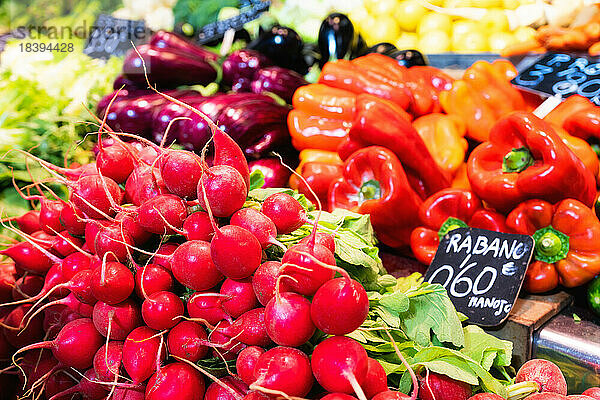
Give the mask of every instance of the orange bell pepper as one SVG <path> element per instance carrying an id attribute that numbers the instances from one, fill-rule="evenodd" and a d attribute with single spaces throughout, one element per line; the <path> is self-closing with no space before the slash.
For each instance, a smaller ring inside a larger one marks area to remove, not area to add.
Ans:
<path id="1" fill-rule="evenodd" d="M 287 119 L 289 132 L 292 139 L 292 144 L 296 149 L 301 150 L 313 148 L 326 150 L 335 151 L 346 136 L 352 124 L 351 122 L 339 119 L 333 119 L 320 116 L 316 116 L 299 109 L 294 109 L 289 112 Z"/>
<path id="2" fill-rule="evenodd" d="M 435 161 L 442 170 L 446 171 L 453 176 L 461 165 L 464 164 L 466 151 L 468 147 L 467 140 L 463 137 L 466 133 L 466 127 L 464 123 L 454 115 L 450 115 L 434 113 L 419 117 L 413 123 L 413 127 L 416 129 Z"/>
<path id="3" fill-rule="evenodd" d="M 346 90 L 339 89 L 320 84 L 310 84 L 298 88 L 294 94 L 292 102 L 294 109 L 299 109 L 311 115 L 317 116 L 321 116 L 334 119 L 340 119 L 349 121 L 353 121 L 356 105 L 356 95 Z"/>
<path id="4" fill-rule="evenodd" d="M 528 108 L 519 90 L 510 84 L 509 78 L 515 74 L 504 62 L 500 62 L 491 64 L 483 61 L 478 61 L 465 71 L 462 79 L 454 82 L 451 90 L 440 93 L 440 102 L 444 110 L 449 114 L 455 114 L 464 121 L 467 127 L 467 134 L 470 138 L 480 141 L 486 141 L 493 126 L 498 119 L 515 110 L 524 110 Z"/>

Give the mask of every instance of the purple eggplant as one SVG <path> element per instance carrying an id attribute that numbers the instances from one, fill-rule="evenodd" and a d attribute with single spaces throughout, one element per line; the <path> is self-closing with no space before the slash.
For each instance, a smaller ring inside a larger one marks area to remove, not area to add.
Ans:
<path id="1" fill-rule="evenodd" d="M 203 148 L 206 142 L 211 136 L 210 130 L 205 120 L 196 114 L 191 113 L 186 115 L 192 119 L 184 121 L 179 131 L 178 142 L 188 150 L 199 151 Z M 226 107 L 239 102 L 250 100 L 256 100 L 268 103 L 275 103 L 274 99 L 266 95 L 249 93 L 239 93 L 237 94 L 221 94 L 208 98 L 198 106 L 198 109 L 213 121 L 216 122 L 220 114 Z"/>
<path id="2" fill-rule="evenodd" d="M 271 61 L 264 55 L 254 50 L 243 49 L 234 52 L 223 62 L 222 69 L 223 73 L 222 78 L 223 83 L 234 86 L 232 85 L 238 82 L 242 77 L 249 81 L 253 81 L 256 73 L 261 69 L 272 65 Z"/>
<path id="3" fill-rule="evenodd" d="M 183 85 L 191 85 L 196 84 L 205 85 L 215 80 L 217 76 L 216 70 L 206 61 L 192 54 L 188 54 L 176 49 L 159 48 L 151 45 L 141 45 L 138 50 L 145 63 L 150 83 L 156 85 L 160 88 L 168 88 Z M 146 81 L 143 67 L 142 60 L 134 50 L 131 50 L 125 58 L 123 68 L 123 75 L 137 85 L 144 85 Z"/>
<path id="4" fill-rule="evenodd" d="M 154 34 L 151 39 L 149 44 L 157 48 L 166 49 L 175 49 L 184 53 L 189 54 L 201 59 L 215 61 L 219 58 L 219 55 L 202 47 L 195 44 L 183 37 L 174 33 L 161 30 Z"/>
<path id="5" fill-rule="evenodd" d="M 151 94 L 146 94 L 136 97 L 125 97 L 118 101 L 113 102 L 106 119 L 107 123 L 113 130 L 145 136 L 149 136 L 152 131 L 153 114 L 156 109 L 170 102 L 160 95 L 152 92 Z M 198 92 L 190 90 L 174 90 L 164 92 L 183 101 L 189 97 L 198 96 Z M 105 110 L 99 114 L 103 119 Z"/>
<path id="6" fill-rule="evenodd" d="M 288 147 L 290 140 L 289 133 L 287 129 L 287 116 L 289 107 L 260 100 L 247 100 L 235 103 L 223 109 L 217 120 L 217 125 L 230 135 L 240 146 L 247 157 L 257 159 L 271 151 L 283 147 Z"/>
<path id="7" fill-rule="evenodd" d="M 309 84 L 301 75 L 294 71 L 279 67 L 270 67 L 262 69 L 255 75 L 255 79 L 252 83 L 252 91 L 255 93 L 259 93 L 270 92 L 275 94 L 284 99 L 287 103 L 291 103 L 294 92 L 298 87 Z"/>
<path id="8" fill-rule="evenodd" d="M 249 49 L 255 50 L 266 56 L 276 65 L 294 70 L 303 75 L 307 73 L 309 67 L 304 57 L 304 43 L 298 33 L 288 27 L 275 25 L 269 30 L 265 31 L 257 38 L 246 47 Z"/>
<path id="9" fill-rule="evenodd" d="M 130 80 L 123 75 L 119 75 L 113 83 L 113 88 L 115 91 L 120 89 L 133 91 L 140 90 L 148 91 L 146 82 L 141 86 Z"/>
<path id="10" fill-rule="evenodd" d="M 171 144 L 178 139 L 180 132 L 184 125 L 185 119 L 173 120 L 177 118 L 189 118 L 192 113 L 189 109 L 174 103 L 168 103 L 156 109 L 154 112 L 152 120 L 152 139 L 157 143 L 161 143 L 165 134 L 168 129 L 168 135 L 164 142 L 166 146 Z M 185 103 L 193 107 L 196 107 L 208 98 L 199 95 L 198 96 L 185 98 Z"/>
<path id="11" fill-rule="evenodd" d="M 263 173 L 265 182 L 263 187 L 267 188 L 280 187 L 286 187 L 291 174 L 291 172 L 287 168 L 282 165 L 281 161 L 277 158 L 262 158 L 264 159 L 254 160 L 249 163 L 250 172 L 257 170 L 259 170 Z"/>
<path id="12" fill-rule="evenodd" d="M 121 90 L 116 90 L 113 92 L 104 96 L 98 103 L 96 109 L 98 115 L 103 115 L 106 108 L 114 97 L 113 105 L 118 102 L 127 99 L 133 99 L 142 96 L 147 95 L 151 95 L 154 93 L 146 90 L 135 90 L 123 89 Z"/>

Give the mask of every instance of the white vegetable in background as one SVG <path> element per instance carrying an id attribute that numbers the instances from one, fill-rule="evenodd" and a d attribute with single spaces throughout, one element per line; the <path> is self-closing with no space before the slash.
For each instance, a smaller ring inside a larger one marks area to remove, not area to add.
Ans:
<path id="1" fill-rule="evenodd" d="M 123 0 L 123 7 L 115 11 L 112 15 L 117 18 L 137 20 L 142 19 L 146 21 L 146 25 L 151 29 L 156 31 L 161 29 L 172 30 L 174 26 L 174 16 L 171 8 L 176 4 L 176 0 Z"/>
<path id="2" fill-rule="evenodd" d="M 146 25 L 152 30 L 157 31 L 162 29 L 167 30 L 172 30 L 174 26 L 174 15 L 172 9 L 168 7 L 163 7 L 156 8 L 156 9 L 145 16 Z"/>

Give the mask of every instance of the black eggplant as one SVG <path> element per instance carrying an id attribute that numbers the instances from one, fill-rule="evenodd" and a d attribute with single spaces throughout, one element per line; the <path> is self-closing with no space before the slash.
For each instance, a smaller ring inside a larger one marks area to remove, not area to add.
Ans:
<path id="1" fill-rule="evenodd" d="M 333 13 L 324 19 L 320 27 L 318 39 L 318 47 L 321 58 L 319 64 L 321 68 L 326 62 L 338 59 L 345 59 L 354 58 L 365 53 L 367 47 L 365 42 L 355 29 L 351 21 L 346 15 L 339 13 Z"/>
<path id="2" fill-rule="evenodd" d="M 393 44 L 386 42 L 381 42 L 371 47 L 367 52 L 368 53 L 377 53 L 385 55 L 389 55 L 394 53 L 398 51 L 398 49 Z"/>
<path id="3" fill-rule="evenodd" d="M 406 67 L 417 66 L 423 66 L 428 65 L 428 60 L 423 54 L 416 50 L 398 50 L 385 55 L 387 55 L 397 60 L 399 64 Z"/>
<path id="4" fill-rule="evenodd" d="M 256 50 L 266 56 L 276 65 L 285 68 L 291 69 L 304 76 L 308 71 L 308 65 L 303 55 L 304 43 L 296 31 L 290 28 L 276 25 L 264 32 L 256 39 L 247 46 L 248 49 Z"/>

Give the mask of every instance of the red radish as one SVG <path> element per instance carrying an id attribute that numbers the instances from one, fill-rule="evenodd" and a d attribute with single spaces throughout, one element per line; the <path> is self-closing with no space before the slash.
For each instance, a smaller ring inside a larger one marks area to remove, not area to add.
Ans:
<path id="1" fill-rule="evenodd" d="M 70 201 L 89 218 L 97 219 L 101 219 L 106 216 L 115 217 L 117 210 L 112 206 L 115 204 L 120 204 L 122 197 L 122 193 L 117 183 L 113 180 L 107 177 L 102 177 L 98 175 L 90 175 L 81 177 L 74 185 L 70 197 Z"/>
<path id="2" fill-rule="evenodd" d="M 184 313 L 184 306 L 182 301 L 178 296 L 171 292 L 165 291 L 156 292 L 148 296 L 142 305 L 142 316 L 145 323 L 152 329 L 160 330 L 169 329 L 176 325 Z"/>
<path id="3" fill-rule="evenodd" d="M 62 370 L 60 370 L 50 375 L 45 382 L 44 391 L 47 399 L 74 386 L 78 383 L 75 378 L 71 374 L 66 372 Z M 68 397 L 62 399 L 68 399 Z"/>
<path id="4" fill-rule="evenodd" d="M 222 303 L 223 298 L 221 295 L 212 293 L 196 293 L 188 300 L 187 305 L 188 314 L 193 318 L 203 320 L 212 325 L 214 325 L 223 320 L 231 320 L 231 317 L 223 310 Z"/>
<path id="5" fill-rule="evenodd" d="M 54 235 L 64 229 L 61 223 L 60 218 L 61 212 L 65 205 L 64 201 L 60 200 L 47 200 L 42 197 L 39 218 L 40 227 L 41 227 L 43 231 L 51 235 Z"/>
<path id="6" fill-rule="evenodd" d="M 277 261 L 266 261 L 258 267 L 252 277 L 252 285 L 256 296 L 259 302 L 265 307 L 271 299 L 275 296 L 277 279 L 281 268 L 281 263 Z M 290 291 L 289 285 L 287 285 L 288 280 L 279 280 L 279 290 L 281 293 Z"/>
<path id="7" fill-rule="evenodd" d="M 166 193 L 167 190 L 158 171 L 155 172 L 149 165 L 143 164 L 139 164 L 132 172 L 125 184 L 125 197 L 126 201 L 138 206 L 159 195 Z"/>
<path id="8" fill-rule="evenodd" d="M 315 237 L 315 243 L 322 245 L 329 249 L 333 253 L 335 254 L 335 240 L 334 235 L 322 232 L 316 232 Z M 298 244 L 309 244 L 312 238 L 310 235 L 301 240 Z"/>
<path id="9" fill-rule="evenodd" d="M 171 256 L 179 246 L 179 244 L 170 242 L 166 242 L 161 245 L 152 259 L 152 262 L 157 265 L 159 265 L 165 268 L 169 271 L 171 271 L 171 261 L 172 257 Z"/>
<path id="10" fill-rule="evenodd" d="M 107 221 L 94 221 L 90 220 L 86 225 L 85 230 L 85 241 L 89 248 L 95 253 L 96 253 L 95 245 L 95 241 L 98 234 L 103 227 L 107 226 L 111 223 Z"/>
<path id="11" fill-rule="evenodd" d="M 277 229 L 273 221 L 256 209 L 250 208 L 242 208 L 234 213 L 231 218 L 231 225 L 239 226 L 249 231 L 257 238 L 260 243 L 263 250 L 271 245 L 276 245 L 284 248 L 286 247 L 276 239 L 277 233 Z"/>
<path id="12" fill-rule="evenodd" d="M 230 376 L 226 376 L 220 379 L 220 382 L 214 382 L 210 384 L 206 390 L 204 397 L 205 400 L 241 400 L 249 391 L 248 385 L 239 379 Z"/>
<path id="13" fill-rule="evenodd" d="M 124 183 L 132 172 L 134 168 L 134 163 L 135 163 L 131 149 L 126 148 L 124 144 L 116 143 L 110 146 L 103 146 L 102 141 L 98 141 L 99 152 L 96 157 L 96 164 L 102 175 L 112 179 L 118 183 Z"/>
<path id="14" fill-rule="evenodd" d="M 290 233 L 299 228 L 304 224 L 310 222 L 306 215 L 306 211 L 298 201 L 288 194 L 282 193 L 277 193 L 271 195 L 266 198 L 261 207 L 261 212 L 273 221 L 276 225 L 278 234 L 285 234 Z"/>
<path id="15" fill-rule="evenodd" d="M 145 386 L 141 384 L 139 388 L 130 388 L 116 387 L 110 400 L 145 400 Z"/>
<path id="16" fill-rule="evenodd" d="M 230 328 L 231 324 L 227 321 L 221 321 L 218 325 L 215 330 L 213 330 L 209 336 L 209 340 L 213 345 L 213 356 L 224 359 L 228 361 L 235 360 L 240 352 L 247 347 L 247 346 L 231 336 Z"/>
<path id="17" fill-rule="evenodd" d="M 600 387 L 594 387 L 587 389 L 581 394 L 592 397 L 596 399 L 600 399 Z"/>
<path id="18" fill-rule="evenodd" d="M 272 400 L 274 396 L 268 395 L 267 394 L 256 391 L 251 391 L 245 396 L 244 396 L 243 400 Z"/>
<path id="19" fill-rule="evenodd" d="M 149 378 L 155 371 L 156 367 L 166 358 L 166 353 L 164 343 L 162 343 L 157 331 L 145 326 L 142 326 L 135 329 L 129 334 L 124 343 L 123 348 L 122 362 L 125 369 L 134 382 L 134 384 L 138 384 Z"/>
<path id="20" fill-rule="evenodd" d="M 222 333 L 231 337 L 235 337 L 236 340 L 247 345 L 258 346 L 267 346 L 271 344 L 271 340 L 267 334 L 265 327 L 265 308 L 254 308 L 244 313 L 229 326 L 227 328 L 219 329 Z"/>
<path id="21" fill-rule="evenodd" d="M 61 363 L 67 366 L 82 370 L 91 367 L 94 356 L 97 351 L 103 344 L 102 336 L 97 332 L 91 319 L 87 318 L 81 318 L 68 323 L 61 330 L 55 340 L 36 343 L 20 348 L 16 354 L 22 352 L 42 348 L 50 348 L 54 357 Z"/>
<path id="22" fill-rule="evenodd" d="M 252 283 L 250 278 L 235 280 L 227 278 L 223 283 L 220 290 L 220 294 L 224 295 L 222 303 L 223 308 L 232 318 L 236 318 L 259 305 L 253 289 Z"/>
<path id="23" fill-rule="evenodd" d="M 211 257 L 211 247 L 210 243 L 200 240 L 193 240 L 183 244 L 176 249 L 171 260 L 171 268 L 175 279 L 188 288 L 198 291 L 204 291 L 212 288 L 222 281 L 224 277 L 214 264 Z"/>
<path id="24" fill-rule="evenodd" d="M 66 256 L 77 252 L 79 247 L 80 249 L 85 241 L 77 237 L 72 236 L 66 231 L 58 232 L 56 237 L 52 244 L 51 251 L 56 254 L 62 257 L 66 257 Z"/>
<path id="25" fill-rule="evenodd" d="M 185 363 L 177 362 L 165 366 L 159 369 L 157 373 L 152 376 L 147 384 L 145 396 L 145 400 L 179 400 L 183 399 L 190 400 L 202 400 L 204 396 L 205 386 L 203 378 L 195 368 Z"/>
<path id="26" fill-rule="evenodd" d="M 9 344 L 16 348 L 21 348 L 39 340 L 43 337 L 43 331 L 42 327 L 43 321 L 40 315 L 29 320 L 28 323 L 27 328 L 23 329 L 25 326 L 24 316 L 31 309 L 31 305 L 26 304 L 26 305 L 17 306 L 4 318 L 3 325 L 3 329 L 4 336 Z"/>
<path id="27" fill-rule="evenodd" d="M 17 275 L 15 265 L 11 261 L 6 263 L 0 263 L 0 303 L 4 303 L 9 301 L 14 300 L 13 289 L 16 283 L 16 279 Z"/>
<path id="28" fill-rule="evenodd" d="M 95 238 L 94 244 L 94 248 L 98 256 L 102 258 L 106 255 L 110 256 L 108 259 L 112 261 L 125 262 L 129 259 L 130 249 L 134 244 L 133 239 L 126 233 L 122 229 L 121 224 L 110 224 L 105 226 L 101 227 Z"/>
<path id="29" fill-rule="evenodd" d="M 266 352 L 263 348 L 256 346 L 249 346 L 240 352 L 236 360 L 236 370 L 238 375 L 245 383 L 249 385 L 253 383 L 256 379 L 254 373 L 256 364 L 260 356 Z"/>
<path id="30" fill-rule="evenodd" d="M 472 396 L 472 391 L 471 386 L 467 383 L 455 380 L 445 375 L 430 372 L 423 378 L 421 378 L 419 384 L 420 388 L 419 395 L 421 400 L 435 400 L 444 397 L 449 397 L 453 400 L 466 400 Z"/>
<path id="31" fill-rule="evenodd" d="M 65 306 L 72 311 L 83 317 L 91 318 L 93 314 L 93 308 L 91 305 L 80 302 L 74 295 L 73 293 L 69 293 L 66 297 L 52 301 L 46 304 L 42 307 L 37 310 L 33 313 L 27 316 L 28 320 L 30 320 L 43 311 L 53 306 L 61 305 Z M 26 322 L 26 326 L 30 322 Z"/>
<path id="32" fill-rule="evenodd" d="M 171 234 L 176 233 L 174 229 L 181 229 L 187 216 L 187 210 L 186 205 L 182 199 L 174 195 L 168 194 L 160 194 L 148 200 L 140 205 L 137 212 L 136 222 L 146 231 L 158 234 Z"/>
<path id="33" fill-rule="evenodd" d="M 409 400 L 411 397 L 401 392 L 397 391 L 388 390 L 386 391 L 381 392 L 372 398 L 374 399 L 372 400 Z"/>
<path id="34" fill-rule="evenodd" d="M 501 396 L 494 393 L 477 393 L 469 398 L 468 400 L 502 400 L 505 399 Z"/>
<path id="35" fill-rule="evenodd" d="M 109 305 L 103 302 L 99 301 L 94 305 L 93 312 L 93 321 L 96 328 L 101 335 L 110 339 L 117 340 L 125 340 L 129 333 L 142 324 L 142 320 L 139 307 L 132 299 L 128 299 L 115 305 Z"/>
<path id="36" fill-rule="evenodd" d="M 92 275 L 91 286 L 93 295 L 99 300 L 111 305 L 119 303 L 123 301 L 129 297 L 133 291 L 135 284 L 133 275 L 129 269 L 123 264 L 116 262 L 106 262 L 92 270 Z"/>
<path id="37" fill-rule="evenodd" d="M 0 251 L 0 255 L 5 255 L 11 258 L 21 269 L 35 273 L 40 274 L 46 273 L 53 264 L 53 260 L 39 248 L 29 242 L 25 241 L 26 242 L 20 242 Z"/>
<path id="38" fill-rule="evenodd" d="M 184 235 L 188 241 L 195 240 L 200 240 L 208 242 L 212 239 L 214 232 L 208 213 L 200 210 L 189 215 L 184 222 L 183 227 Z"/>
<path id="39" fill-rule="evenodd" d="M 93 367 L 99 380 L 101 381 L 110 382 L 114 381 L 115 377 L 119 375 L 122 363 L 123 347 L 123 341 L 111 341 L 99 348 L 93 359 Z"/>
<path id="40" fill-rule="evenodd" d="M 357 342 L 350 338 L 342 336 L 333 336 L 318 344 L 314 349 L 311 363 L 313 372 L 316 379 L 323 388 L 331 392 L 352 393 L 356 393 L 359 399 L 365 398 L 364 394 L 360 386 L 359 382 L 363 382 L 366 376 L 368 368 L 368 357 L 364 348 Z"/>
<path id="41" fill-rule="evenodd" d="M 115 219 L 119 224 L 123 232 L 131 238 L 135 244 L 141 245 L 147 242 L 151 238 L 152 234 L 143 229 L 138 223 L 131 212 L 121 211 L 115 217 Z"/>
<path id="42" fill-rule="evenodd" d="M 175 326 L 170 330 L 167 338 L 167 342 L 170 354 L 192 362 L 196 363 L 201 359 L 207 356 L 209 349 L 206 345 L 207 339 L 207 334 L 203 327 L 192 321 L 182 321 Z"/>
<path id="43" fill-rule="evenodd" d="M 300 350 L 293 348 L 280 346 L 267 351 L 259 357 L 255 367 L 255 374 L 256 380 L 249 388 L 253 390 L 258 390 L 270 394 L 280 394 L 284 393 L 288 396 L 304 397 L 309 393 L 313 383 L 313 376 L 311 370 L 311 365 L 308 357 Z"/>
<path id="44" fill-rule="evenodd" d="M 581 394 L 583 395 L 570 395 L 566 396 L 567 399 L 572 400 L 593 400 L 596 398 L 589 396 L 585 395 Z"/>
<path id="45" fill-rule="evenodd" d="M 239 172 L 232 167 L 224 165 L 215 165 L 207 170 L 200 180 L 197 189 L 198 200 L 203 209 L 208 209 L 204 197 L 205 191 L 207 201 L 214 216 L 219 217 L 230 217 L 233 213 L 242 208 L 246 200 L 247 191 L 245 182 Z"/>
<path id="46" fill-rule="evenodd" d="M 367 292 L 360 283 L 355 280 L 348 277 L 343 277 L 326 281 L 317 291 L 312 299 L 311 312 L 312 320 L 317 327 L 325 333 L 331 335 L 345 335 L 359 328 L 366 319 L 369 311 L 369 302 Z"/>
<path id="47" fill-rule="evenodd" d="M 368 358 L 368 365 L 367 374 L 361 385 L 366 397 L 369 399 L 382 392 L 388 391 L 387 380 L 387 376 L 384 369 L 378 361 L 372 358 Z"/>
<path id="48" fill-rule="evenodd" d="M 543 392 L 541 393 L 535 393 L 525 398 L 528 400 L 567 400 L 568 398 L 569 397 L 558 393 L 550 392 Z"/>
<path id="49" fill-rule="evenodd" d="M 316 328 L 311 318 L 311 304 L 309 300 L 302 296 L 295 293 L 287 292 L 276 296 L 270 300 L 265 309 L 265 317 L 266 330 L 270 338 L 276 343 L 283 346 L 297 347 L 305 343 L 311 338 L 314 333 Z"/>
<path id="50" fill-rule="evenodd" d="M 33 210 L 27 212 L 19 217 L 15 219 L 17 223 L 20 230 L 27 234 L 30 234 L 36 231 L 41 230 L 40 221 L 39 222 L 40 216 L 40 211 Z"/>
<path id="51" fill-rule="evenodd" d="M 320 400 L 357 400 L 356 397 L 350 395 L 345 393 L 329 393 L 321 398 Z"/>
<path id="52" fill-rule="evenodd" d="M 79 236 L 83 236 L 85 232 L 86 223 L 84 217 L 80 211 L 75 208 L 72 204 L 69 203 L 61 210 L 60 219 L 62 226 L 72 235 Z"/>
<path id="53" fill-rule="evenodd" d="M 567 385 L 564 376 L 558 366 L 551 361 L 540 359 L 534 359 L 528 361 L 521 366 L 517 373 L 515 380 L 516 383 L 527 381 L 535 381 L 540 387 L 540 392 L 548 392 L 557 393 L 563 395 L 567 395 Z"/>
<path id="54" fill-rule="evenodd" d="M 213 161 L 214 165 L 226 165 L 234 168 L 240 173 L 247 189 L 249 186 L 249 167 L 244 154 L 242 150 L 232 138 L 220 129 L 213 125 L 211 127 L 214 135 L 213 138 L 215 149 L 215 153 Z"/>
<path id="55" fill-rule="evenodd" d="M 37 275 L 24 275 L 16 281 L 12 289 L 12 298 L 16 301 L 32 298 L 37 295 L 42 291 L 44 284 L 44 279 Z"/>
<path id="56" fill-rule="evenodd" d="M 58 400 L 64 398 L 64 396 L 73 395 L 79 393 L 86 399 L 93 400 L 101 400 L 106 398 L 107 390 L 100 384 L 98 382 L 94 369 L 92 368 L 85 372 L 83 377 L 78 384 L 60 393 L 56 394 L 47 400 Z"/>
<path id="57" fill-rule="evenodd" d="M 211 242 L 211 256 L 215 265 L 220 272 L 227 277 L 233 279 L 243 279 L 251 276 L 261 263 L 262 251 L 260 244 L 254 235 L 247 230 L 238 226 L 228 225 L 217 230 L 215 236 Z"/>
<path id="58" fill-rule="evenodd" d="M 167 269 L 159 265 L 152 264 L 141 266 L 137 266 L 135 277 L 135 291 L 138 297 L 144 299 L 144 292 L 147 296 L 153 293 L 161 291 L 172 291 L 174 283 L 171 275 Z"/>
<path id="59" fill-rule="evenodd" d="M 172 150 L 164 154 L 161 162 L 160 173 L 164 181 L 166 188 L 173 194 L 185 199 L 192 200 L 196 199 L 198 194 L 197 189 L 198 183 L 203 172 L 203 163 L 200 157 L 191 152 L 185 151 L 178 151 Z"/>
<path id="60" fill-rule="evenodd" d="M 291 290 L 297 293 L 307 296 L 312 296 L 326 282 L 334 278 L 336 265 L 335 258 L 332 252 L 322 245 L 316 244 L 314 246 L 298 244 L 291 247 L 287 250 L 282 259 L 282 269 L 280 272 L 293 278 L 288 284 Z M 330 266 L 326 268 L 323 264 Z"/>

